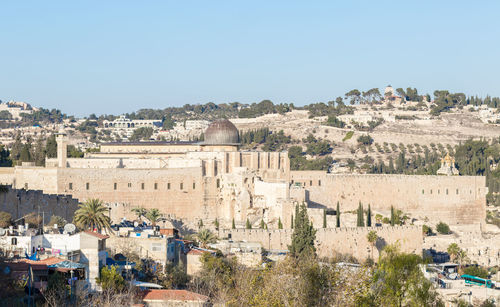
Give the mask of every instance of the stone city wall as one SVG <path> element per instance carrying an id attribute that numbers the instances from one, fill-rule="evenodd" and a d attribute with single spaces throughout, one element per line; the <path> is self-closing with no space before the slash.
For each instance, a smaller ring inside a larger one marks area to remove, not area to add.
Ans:
<path id="1" fill-rule="evenodd" d="M 439 251 L 446 252 L 448 247 L 451 243 L 455 243 L 466 252 L 467 256 L 472 263 L 476 263 L 483 266 L 496 266 L 500 265 L 500 235 L 496 232 L 482 232 L 479 228 L 472 225 L 458 225 L 451 228 L 454 234 L 446 235 L 436 235 L 424 237 L 423 248 L 426 249 L 432 249 Z"/>
<path id="2" fill-rule="evenodd" d="M 15 220 L 31 213 L 38 213 L 45 216 L 45 223 L 49 222 L 52 215 L 61 216 L 69 222 L 72 221 L 74 213 L 78 208 L 78 200 L 68 195 L 64 195 L 46 194 L 39 190 L 12 189 L 10 186 L 6 186 L 8 190 L 4 192 L 0 192 L 0 211 L 8 212 L 12 215 L 12 219 Z"/>
<path id="3" fill-rule="evenodd" d="M 395 226 L 393 227 L 352 227 L 330 228 L 321 228 L 317 229 L 315 246 L 319 257 L 332 258 L 339 255 L 351 255 L 359 261 L 365 260 L 373 255 L 373 259 L 377 259 L 381 250 L 387 245 L 398 242 L 400 246 L 401 251 L 409 253 L 421 254 L 423 239 L 422 230 L 420 226 Z M 291 242 L 292 229 L 269 230 L 259 229 L 223 229 L 219 231 L 219 238 L 229 238 L 231 235 L 231 240 L 235 241 L 258 242 L 267 250 L 287 250 Z M 375 231 L 379 237 L 374 248 L 367 240 L 367 234 L 371 231 Z"/>
<path id="4" fill-rule="evenodd" d="M 444 221 L 450 224 L 471 224 L 484 223 L 486 211 L 486 200 L 487 188 L 485 184 L 485 177 L 477 176 L 429 176 L 407 175 L 335 175 L 313 171 L 292 171 L 291 176 L 291 184 L 301 185 L 305 191 L 294 189 L 290 190 L 291 197 L 299 199 L 305 197 L 311 207 L 336 209 L 336 203 L 340 202 L 340 211 L 348 211 L 355 210 L 360 202 L 364 204 L 365 208 L 370 204 L 372 209 L 387 215 L 390 213 L 391 206 L 422 220 L 428 219 L 432 221 Z"/>
<path id="5" fill-rule="evenodd" d="M 205 184 L 201 172 L 201 168 L 181 168 L 177 169 L 152 169 L 148 170 L 142 169 L 58 169 L 58 193 L 67 193 L 83 201 L 90 198 L 97 198 L 106 203 L 118 203 L 127 204 L 131 207 L 157 208 L 163 213 L 171 216 L 192 219 L 204 217 L 212 212 L 208 207 L 208 203 L 204 202 Z M 134 215 L 129 212 L 122 212 L 122 217 L 134 218 Z"/>

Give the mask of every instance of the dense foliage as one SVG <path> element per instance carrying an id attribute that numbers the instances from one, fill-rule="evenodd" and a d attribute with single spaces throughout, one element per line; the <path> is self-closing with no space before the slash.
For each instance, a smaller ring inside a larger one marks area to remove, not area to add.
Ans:
<path id="1" fill-rule="evenodd" d="M 450 229 L 448 225 L 447 224 L 443 222 L 439 222 L 436 226 L 436 231 L 441 234 L 448 234 L 450 233 Z"/>
<path id="2" fill-rule="evenodd" d="M 45 158 L 55 158 L 57 155 L 57 144 L 55 135 L 50 135 L 46 140 L 41 137 L 36 140 L 35 144 L 33 144 L 33 140 L 29 137 L 23 143 L 20 134 L 17 135 L 10 151 L 4 149 L 3 145 L 0 145 L 0 167 L 7 166 L 11 166 L 14 164 L 19 164 L 23 162 L 34 162 L 36 166 L 45 166 Z M 85 154 L 73 145 L 67 145 L 67 157 L 72 158 L 82 158 Z"/>
<path id="3" fill-rule="evenodd" d="M 129 139 L 131 140 L 129 141 L 140 141 L 142 140 L 146 141 L 150 139 L 153 133 L 153 128 L 149 127 L 141 127 L 134 130 L 132 135 Z"/>
<path id="4" fill-rule="evenodd" d="M 340 120 L 334 115 L 329 115 L 327 121 L 325 122 L 325 126 L 326 125 L 339 128 L 344 128 L 346 124 L 341 120 Z"/>
<path id="5" fill-rule="evenodd" d="M 285 150 L 287 144 L 291 143 L 291 137 L 284 134 L 285 133 L 281 130 L 278 132 L 273 132 L 266 128 L 263 128 L 255 130 L 251 130 L 241 133 L 240 134 L 240 141 L 243 146 L 249 148 L 255 148 L 260 145 L 262 145 L 262 150 L 272 152 Z"/>
<path id="6" fill-rule="evenodd" d="M 292 104 L 274 104 L 269 100 L 264 100 L 258 103 L 242 104 L 237 102 L 216 104 L 212 102 L 204 104 L 199 104 L 195 105 L 187 104 L 181 107 L 170 107 L 163 109 L 141 109 L 136 112 L 125 114 L 129 119 L 148 119 L 163 120 L 165 129 L 169 129 L 173 128 L 171 120 L 196 119 L 212 119 L 238 117 L 243 118 L 252 118 L 263 115 L 268 114 L 278 113 L 282 114 L 290 111 L 294 108 Z M 98 120 L 108 119 L 113 120 L 113 118 L 101 116 Z"/>
<path id="7" fill-rule="evenodd" d="M 442 112 L 447 111 L 454 107 L 474 106 L 485 105 L 489 107 L 496 108 L 500 108 L 500 97 L 493 97 L 488 96 L 484 99 L 477 97 L 471 97 L 473 96 L 467 98 L 465 94 L 461 93 L 451 93 L 445 90 L 438 90 L 434 92 L 434 104 L 430 111 L 431 115 L 438 115 Z"/>
<path id="8" fill-rule="evenodd" d="M 358 137 L 357 141 L 359 144 L 366 145 L 370 145 L 372 144 L 374 140 L 373 139 L 370 135 L 366 134 L 367 135 L 362 135 Z"/>
<path id="9" fill-rule="evenodd" d="M 288 248 L 291 256 L 304 259 L 312 257 L 316 255 L 316 250 L 314 244 L 316 237 L 316 231 L 313 227 L 312 223 L 309 219 L 307 212 L 307 208 L 303 202 L 300 206 L 297 203 L 296 207 L 294 225 L 291 244 Z"/>
<path id="10" fill-rule="evenodd" d="M 489 273 L 488 270 L 478 266 L 469 266 L 464 269 L 464 274 L 475 276 L 482 278 L 487 278 L 489 277 Z"/>
<path id="11" fill-rule="evenodd" d="M 335 101 L 330 101 L 326 103 L 320 102 L 307 105 L 302 108 L 309 111 L 309 117 L 324 116 L 334 117 L 345 114 L 354 114 L 354 108 L 350 106 L 346 106 L 343 101 L 342 97 L 337 97 Z"/>
<path id="12" fill-rule="evenodd" d="M 97 284 L 101 286 L 104 291 L 109 290 L 122 291 L 125 287 L 125 283 L 124 279 L 117 270 L 117 266 L 109 266 L 111 267 L 103 266 L 100 271 L 100 276 L 96 280 Z"/>
<path id="13" fill-rule="evenodd" d="M 301 146 L 291 146 L 288 150 L 288 154 L 290 161 L 290 170 L 328 170 L 330 166 L 333 162 L 333 158 L 329 156 L 322 158 L 317 158 L 309 160 L 305 157 L 305 154 Z"/>
<path id="14" fill-rule="evenodd" d="M 319 262 L 312 254 L 302 258 L 288 257 L 283 261 L 268 264 L 262 269 L 249 268 L 239 265 L 234 258 L 225 258 L 221 254 L 213 255 L 206 253 L 201 257 L 202 269 L 193 279 L 188 288 L 209 296 L 214 304 L 233 306 L 443 306 L 437 294 L 418 266 L 422 261 L 420 256 L 400 252 L 397 246 L 387 246 L 382 253 L 378 265 L 373 267 L 365 266 L 356 269 L 348 268 L 326 261 Z"/>
<path id="15" fill-rule="evenodd" d="M 38 125 L 42 123 L 54 123 L 56 124 L 61 123 L 64 118 L 68 117 L 59 110 L 55 109 L 50 110 L 41 108 L 37 111 L 35 111 L 31 114 L 25 113 L 21 113 L 20 115 L 22 119 L 21 120 L 22 125 Z"/>

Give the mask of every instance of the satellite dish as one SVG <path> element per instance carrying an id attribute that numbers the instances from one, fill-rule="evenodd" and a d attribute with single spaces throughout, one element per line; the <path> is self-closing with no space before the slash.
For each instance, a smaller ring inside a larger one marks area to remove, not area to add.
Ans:
<path id="1" fill-rule="evenodd" d="M 64 226 L 64 232 L 68 233 L 72 233 L 75 232 L 76 228 L 77 227 L 73 224 L 69 223 Z"/>
<path id="2" fill-rule="evenodd" d="M 134 227 L 138 227 L 139 223 L 136 221 L 134 221 Z"/>
<path id="3" fill-rule="evenodd" d="M 0 236 L 4 236 L 6 234 L 6 230 L 2 228 L 0 228 Z"/>

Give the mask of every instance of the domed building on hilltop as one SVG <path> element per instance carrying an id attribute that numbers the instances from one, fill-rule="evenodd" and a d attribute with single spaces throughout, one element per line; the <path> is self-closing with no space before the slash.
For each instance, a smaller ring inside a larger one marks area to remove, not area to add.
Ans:
<path id="1" fill-rule="evenodd" d="M 238 130 L 234 124 L 226 119 L 218 120 L 210 124 L 206 130 L 204 135 L 205 139 L 203 143 L 205 145 L 239 145 L 239 134 Z"/>

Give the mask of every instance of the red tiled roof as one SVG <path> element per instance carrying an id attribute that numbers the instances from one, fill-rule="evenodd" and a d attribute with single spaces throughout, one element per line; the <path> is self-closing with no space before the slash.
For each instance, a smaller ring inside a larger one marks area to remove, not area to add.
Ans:
<path id="1" fill-rule="evenodd" d="M 205 253 L 206 252 L 208 251 L 204 251 L 195 249 L 192 249 L 186 254 L 191 255 L 201 255 Z"/>
<path id="2" fill-rule="evenodd" d="M 26 273 L 29 268 L 30 263 L 24 262 L 10 262 L 6 264 L 8 265 L 13 272 L 26 271 Z M 46 264 L 31 264 L 32 269 L 35 270 L 47 270 L 48 268 Z"/>
<path id="3" fill-rule="evenodd" d="M 206 296 L 193 292 L 185 290 L 177 290 L 155 289 L 145 291 L 145 294 L 143 298 L 144 301 L 198 301 L 207 302 L 209 298 Z"/>
<path id="4" fill-rule="evenodd" d="M 61 259 L 57 257 L 50 257 L 42 260 L 39 260 L 21 259 L 18 261 L 21 262 L 32 264 L 37 264 L 52 265 L 64 261 L 64 259 Z"/>
<path id="5" fill-rule="evenodd" d="M 99 240 L 100 238 L 100 240 L 109 238 L 109 236 L 108 235 L 104 235 L 99 233 L 88 230 L 87 230 L 83 232 L 89 235 L 91 235 L 98 238 Z"/>

